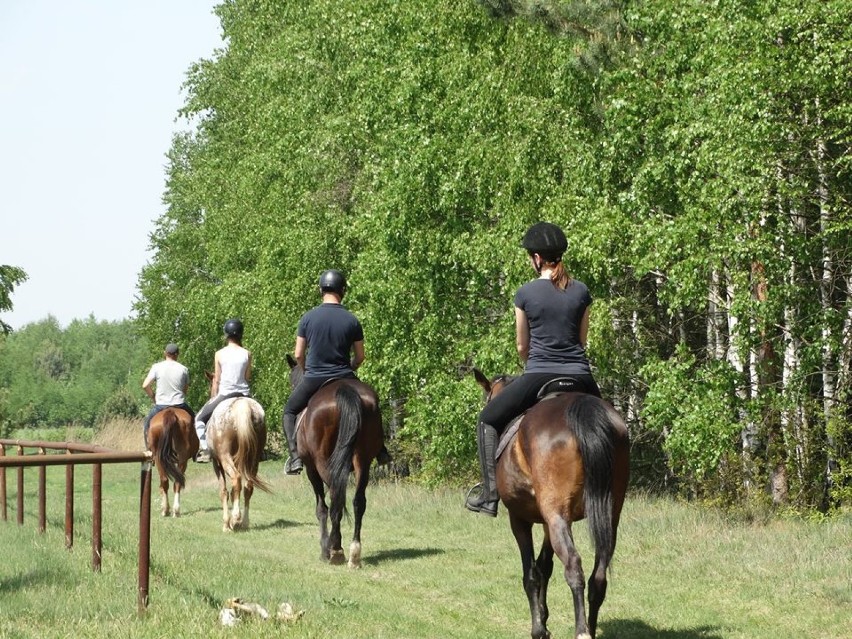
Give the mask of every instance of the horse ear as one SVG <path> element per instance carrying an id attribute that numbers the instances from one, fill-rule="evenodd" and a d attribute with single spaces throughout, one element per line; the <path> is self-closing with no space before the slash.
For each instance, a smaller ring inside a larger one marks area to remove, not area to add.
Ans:
<path id="1" fill-rule="evenodd" d="M 286 359 L 288 364 L 291 369 L 296 368 L 297 364 L 296 360 L 288 353 L 287 355 L 286 353 Z"/>
<path id="2" fill-rule="evenodd" d="M 474 368 L 473 371 L 474 376 L 477 382 L 484 390 L 488 394 L 491 390 L 491 384 L 489 380 L 485 377 L 483 373 L 476 368 Z"/>

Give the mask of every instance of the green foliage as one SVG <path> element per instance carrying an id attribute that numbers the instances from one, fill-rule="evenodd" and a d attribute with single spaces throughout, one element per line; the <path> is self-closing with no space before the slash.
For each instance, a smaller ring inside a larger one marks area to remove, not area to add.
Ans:
<path id="1" fill-rule="evenodd" d="M 167 209 L 150 238 L 154 258 L 140 275 L 139 324 L 153 349 L 176 340 L 191 374 L 191 403 L 201 403 L 224 320 L 241 316 L 257 371 L 253 390 L 275 424 L 288 392 L 286 362 L 299 316 L 317 302 L 316 275 L 329 266 L 345 271 L 351 284 L 346 302 L 365 326 L 367 359 L 361 375 L 378 388 L 392 435 L 425 480 L 459 478 L 474 471 L 473 423 L 481 401 L 468 373 L 474 364 L 488 374 L 520 371 L 513 345 L 512 294 L 532 274 L 517 243 L 527 224 L 544 219 L 561 224 L 569 235 L 568 269 L 592 289 L 593 309 L 589 350 L 603 391 L 629 419 L 639 460 L 664 453 L 667 472 L 692 492 L 716 492 L 713 474 L 767 485 L 772 469 L 787 468 L 791 491 L 817 506 L 823 479 L 813 472 L 824 460 L 848 466 L 848 449 L 827 449 L 826 428 L 838 408 L 811 409 L 826 386 L 841 398 L 851 384 L 849 326 L 852 286 L 852 218 L 849 214 L 852 110 L 844 97 L 851 72 L 852 9 L 848 3 L 652 1 L 643 3 L 498 0 L 420 4 L 385 0 L 284 3 L 232 0 L 217 8 L 228 45 L 188 72 L 186 115 L 196 128 L 175 138 L 169 157 Z M 42 347 L 40 367 L 60 377 L 67 362 Z"/>
<path id="2" fill-rule="evenodd" d="M 9 311 L 13 309 L 13 304 L 11 300 L 11 294 L 16 286 L 26 281 L 27 275 L 21 268 L 8 265 L 0 265 L 0 311 Z M 11 327 L 0 319 L 0 333 L 6 335 L 11 331 Z"/>
<path id="3" fill-rule="evenodd" d="M 0 421 L 8 423 L 10 428 L 55 428 L 73 423 L 92 427 L 97 420 L 112 416 L 139 417 L 142 397 L 141 384 L 149 366 L 147 341 L 138 335 L 134 323 L 128 320 L 117 322 L 99 322 L 92 318 L 74 321 L 64 330 L 52 316 L 44 320 L 28 325 L 4 338 L 0 344 L 0 357 L 4 363 L 0 370 Z"/>
<path id="4" fill-rule="evenodd" d="M 112 418 L 138 418 L 143 411 L 137 393 L 131 392 L 127 387 L 119 387 L 107 398 L 98 415 L 98 422 L 102 423 Z"/>
<path id="5" fill-rule="evenodd" d="M 714 366 L 699 367 L 691 355 L 682 351 L 666 361 L 647 363 L 641 373 L 648 382 L 650 389 L 645 399 L 646 426 L 651 430 L 665 432 L 665 449 L 672 469 L 694 491 L 711 473 L 716 473 L 727 452 L 735 448 L 740 429 L 736 399 L 737 373 L 724 363 L 718 363 Z"/>

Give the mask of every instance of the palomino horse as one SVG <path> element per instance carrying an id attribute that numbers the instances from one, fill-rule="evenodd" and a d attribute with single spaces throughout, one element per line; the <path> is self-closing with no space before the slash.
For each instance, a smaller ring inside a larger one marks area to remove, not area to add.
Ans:
<path id="1" fill-rule="evenodd" d="M 170 514 L 168 495 L 170 480 L 174 485 L 174 500 L 171 514 L 175 517 L 180 516 L 180 494 L 185 482 L 185 476 L 188 460 L 195 455 L 199 447 L 199 441 L 191 416 L 186 410 L 179 408 L 167 408 L 154 415 L 150 422 L 147 438 L 149 448 L 152 452 L 160 481 L 161 505 L 161 513 L 164 517 Z"/>
<path id="2" fill-rule="evenodd" d="M 383 429 L 377 395 L 372 387 L 354 378 L 344 378 L 331 381 L 320 388 L 312 397 L 301 417 L 297 432 L 297 447 L 316 497 L 316 513 L 321 533 L 321 559 L 340 565 L 346 561 L 341 544 L 341 520 L 346 508 L 346 490 L 350 471 L 354 472 L 355 494 L 353 499 L 354 529 L 348 564 L 350 568 L 360 567 L 361 553 L 360 535 L 363 516 L 366 509 L 366 488 L 368 484 L 370 466 L 383 446 Z M 303 370 L 288 354 L 287 359 L 291 369 L 290 377 L 291 387 L 295 389 L 304 374 Z M 325 502 L 325 486 L 330 492 L 330 511 Z M 328 529 L 329 512 L 331 520 L 331 532 Z"/>
<path id="3" fill-rule="evenodd" d="M 214 470 L 219 483 L 223 515 L 223 531 L 228 532 L 238 529 L 248 529 L 250 502 L 255 486 L 270 493 L 268 485 L 257 475 L 266 442 L 265 412 L 260 404 L 252 398 L 239 397 L 225 400 L 216 407 L 207 424 L 206 437 Z M 241 493 L 244 499 L 242 510 L 240 504 Z M 230 485 L 229 491 L 226 484 L 226 475 Z M 229 513 L 229 499 L 231 505 Z"/>
<path id="4" fill-rule="evenodd" d="M 569 392 L 550 396 L 526 411 L 520 426 L 497 461 L 496 476 L 498 492 L 509 513 L 510 524 L 521 554 L 524 588 L 528 597 L 532 623 L 531 637 L 541 639 L 551 636 L 546 627 L 549 612 L 546 601 L 548 582 L 552 573 L 554 551 L 564 565 L 564 574 L 573 596 L 576 639 L 589 639 L 595 636 L 598 613 L 606 594 L 608 569 L 615 550 L 618 524 L 629 478 L 629 439 L 626 425 L 611 405 L 592 395 Z M 584 604 L 584 579 L 580 557 L 573 541 L 571 524 L 586 517 L 595 552 L 594 568 L 588 582 L 588 621 Z M 499 393 L 513 378 L 502 376 L 490 381 L 475 369 L 474 376 L 487 395 L 487 401 Z M 538 559 L 534 557 L 532 525 L 543 524 L 544 536 Z"/>

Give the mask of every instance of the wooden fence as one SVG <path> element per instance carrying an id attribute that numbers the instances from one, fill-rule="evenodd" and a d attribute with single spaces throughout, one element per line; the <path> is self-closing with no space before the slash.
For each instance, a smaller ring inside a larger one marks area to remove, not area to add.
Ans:
<path id="1" fill-rule="evenodd" d="M 73 548 L 74 526 L 74 473 L 76 465 L 91 465 L 93 473 L 92 482 L 92 571 L 101 572 L 102 535 L 102 464 L 109 464 L 141 462 L 139 524 L 138 592 L 137 608 L 140 615 L 144 614 L 148 606 L 150 562 L 150 532 L 152 459 L 150 452 L 127 452 L 84 444 L 0 439 L 0 519 L 8 521 L 6 468 L 11 467 L 17 468 L 17 524 L 24 525 L 24 467 L 38 467 L 38 529 L 42 534 L 46 528 L 46 466 L 64 465 L 66 474 L 65 491 L 65 544 L 68 549 Z M 15 449 L 16 455 L 7 455 L 7 449 Z M 27 453 L 26 449 L 36 449 L 36 453 Z M 48 449 L 61 452 L 47 453 Z"/>

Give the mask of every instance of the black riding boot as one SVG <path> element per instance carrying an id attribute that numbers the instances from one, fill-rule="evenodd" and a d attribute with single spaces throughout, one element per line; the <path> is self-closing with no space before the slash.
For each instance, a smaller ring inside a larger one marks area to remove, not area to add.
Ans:
<path id="1" fill-rule="evenodd" d="M 480 421 L 477 428 L 477 440 L 482 480 L 480 493 L 474 497 L 469 495 L 464 506 L 469 510 L 496 517 L 499 499 L 497 491 L 495 467 L 496 463 L 495 457 L 498 440 L 498 436 L 495 427 Z"/>
<path id="2" fill-rule="evenodd" d="M 301 473 L 303 469 L 303 465 L 298 453 L 295 435 L 296 425 L 296 416 L 285 413 L 282 418 L 282 425 L 289 452 L 289 457 L 285 465 L 285 473 L 289 475 L 297 475 Z"/>

